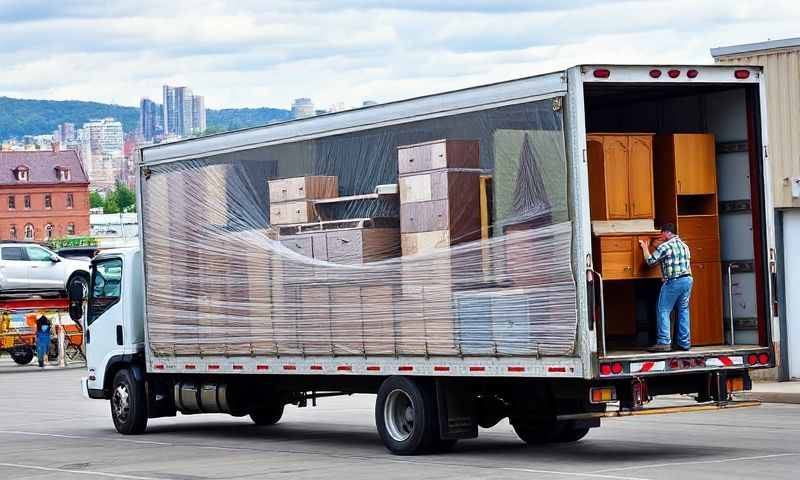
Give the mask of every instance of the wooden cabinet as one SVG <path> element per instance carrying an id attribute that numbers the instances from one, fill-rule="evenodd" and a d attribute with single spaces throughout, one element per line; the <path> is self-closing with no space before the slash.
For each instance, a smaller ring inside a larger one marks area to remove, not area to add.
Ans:
<path id="1" fill-rule="evenodd" d="M 479 142 L 471 140 L 447 140 L 443 139 L 434 141 L 398 147 L 398 171 L 400 175 L 411 173 L 448 168 L 480 168 Z"/>
<path id="2" fill-rule="evenodd" d="M 284 202 L 296 200 L 331 198 L 338 196 L 338 178 L 335 176 L 305 176 L 270 180 L 268 181 L 269 197 L 270 203 Z"/>
<path id="3" fill-rule="evenodd" d="M 312 202 L 304 201 L 293 201 L 270 204 L 270 224 L 275 225 L 282 225 L 308 223 L 316 221 L 316 211 Z"/>
<path id="4" fill-rule="evenodd" d="M 679 195 L 696 194 L 711 194 L 717 192 L 716 179 L 715 138 L 712 134 L 673 134 L 671 145 L 675 166 L 676 192 Z"/>
<path id="5" fill-rule="evenodd" d="M 692 345 L 696 346 L 720 344 L 724 343 L 724 334 L 722 308 L 722 281 L 721 262 L 715 262 L 692 263 L 693 285 L 690 300 L 690 317 Z"/>
<path id="6" fill-rule="evenodd" d="M 653 159 L 652 135 L 642 134 L 638 135 L 618 134 L 590 134 L 587 140 L 587 152 L 590 188 L 590 201 L 591 219 L 596 220 L 654 218 Z"/>
<path id="7" fill-rule="evenodd" d="M 630 236 L 607 236 L 597 237 L 595 250 L 598 267 L 605 280 L 621 280 L 641 278 L 660 278 L 660 270 L 658 266 L 651 267 L 646 264 L 638 240 L 649 240 L 653 237 L 650 235 Z"/>
<path id="8" fill-rule="evenodd" d="M 343 264 L 359 264 L 397 256 L 400 252 L 399 228 L 380 227 L 376 228 L 359 227 L 357 228 L 333 229 L 325 231 L 292 235 L 282 235 L 280 240 L 283 245 L 294 252 L 314 259 Z"/>

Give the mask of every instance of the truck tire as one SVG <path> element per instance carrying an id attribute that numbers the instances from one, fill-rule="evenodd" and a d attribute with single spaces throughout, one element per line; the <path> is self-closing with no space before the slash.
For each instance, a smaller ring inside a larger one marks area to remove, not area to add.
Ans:
<path id="1" fill-rule="evenodd" d="M 521 421 L 517 419 L 511 419 L 512 426 L 520 439 L 530 445 L 539 445 L 551 443 L 569 443 L 577 441 L 585 437 L 589 430 L 589 427 L 574 429 L 566 422 L 556 422 L 558 421 L 529 423 Z"/>
<path id="2" fill-rule="evenodd" d="M 440 445 L 437 416 L 433 389 L 422 382 L 405 377 L 393 376 L 385 380 L 379 388 L 376 402 L 375 415 L 378 433 L 387 449 L 392 453 L 398 455 L 411 455 L 433 451 L 438 447 L 447 447 L 448 441 Z"/>
<path id="3" fill-rule="evenodd" d="M 279 422 L 284 412 L 284 404 L 271 404 L 273 405 L 262 406 L 252 410 L 249 413 L 250 418 L 256 425 L 265 426 L 273 425 Z"/>
<path id="4" fill-rule="evenodd" d="M 127 369 L 122 369 L 115 374 L 113 381 L 110 403 L 112 418 L 116 429 L 119 433 L 129 435 L 141 434 L 145 431 L 148 419 L 144 383 L 136 381 L 132 372 Z"/>
<path id="5" fill-rule="evenodd" d="M 88 290 L 90 281 L 88 273 L 84 272 L 75 272 L 68 280 L 66 286 L 66 291 L 68 295 L 71 290 L 73 285 L 80 285 L 83 295 L 84 299 L 88 298 Z"/>
<path id="6" fill-rule="evenodd" d="M 10 354 L 14 362 L 20 365 L 26 365 L 30 363 L 34 358 L 35 354 L 32 348 L 28 347 L 23 347 L 12 350 Z"/>

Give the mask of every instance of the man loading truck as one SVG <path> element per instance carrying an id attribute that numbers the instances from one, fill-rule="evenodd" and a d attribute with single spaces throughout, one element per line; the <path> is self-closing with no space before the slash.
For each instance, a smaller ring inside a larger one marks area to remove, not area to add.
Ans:
<path id="1" fill-rule="evenodd" d="M 643 251 L 643 256 L 649 266 L 660 265 L 663 282 L 659 294 L 657 305 L 657 335 L 656 344 L 649 348 L 650 352 L 668 352 L 672 350 L 670 316 L 673 310 L 677 309 L 677 348 L 686 352 L 691 348 L 690 331 L 689 301 L 693 282 L 690 263 L 691 256 L 689 247 L 675 234 L 675 224 L 668 223 L 661 227 L 661 235 L 656 239 L 660 243 L 653 253 L 649 252 L 648 243 L 644 240 L 640 240 L 640 246 Z"/>

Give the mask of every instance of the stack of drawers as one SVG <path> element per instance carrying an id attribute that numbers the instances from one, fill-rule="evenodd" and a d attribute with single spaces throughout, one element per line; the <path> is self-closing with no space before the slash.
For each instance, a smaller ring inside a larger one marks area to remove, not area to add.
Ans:
<path id="1" fill-rule="evenodd" d="M 313 204 L 310 200 L 336 197 L 338 193 L 338 178 L 334 176 L 306 176 L 272 180 L 268 181 L 270 206 L 270 224 L 277 225 L 308 223 L 317 220 L 316 212 Z"/>
<path id="2" fill-rule="evenodd" d="M 456 312 L 453 307 L 452 296 L 454 279 L 453 260 L 447 251 L 435 252 L 456 244 L 480 239 L 481 230 L 480 209 L 480 161 L 479 142 L 472 140 L 440 140 L 418 144 L 398 147 L 401 246 L 403 255 L 433 254 L 422 261 L 404 261 L 402 272 L 402 287 L 396 307 L 398 322 L 398 344 L 401 351 L 416 354 L 458 354 L 455 327 Z"/>

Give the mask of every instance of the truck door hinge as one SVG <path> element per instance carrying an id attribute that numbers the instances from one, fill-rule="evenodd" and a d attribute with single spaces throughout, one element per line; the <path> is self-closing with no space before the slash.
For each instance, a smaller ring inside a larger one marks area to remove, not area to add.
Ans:
<path id="1" fill-rule="evenodd" d="M 148 167 L 144 166 L 143 168 L 142 166 L 141 172 L 145 180 L 149 180 L 150 177 L 152 173 L 152 170 Z"/>
<path id="2" fill-rule="evenodd" d="M 562 105 L 563 97 L 558 96 L 560 97 L 557 97 L 553 98 L 553 111 L 559 111 L 562 109 Z"/>

